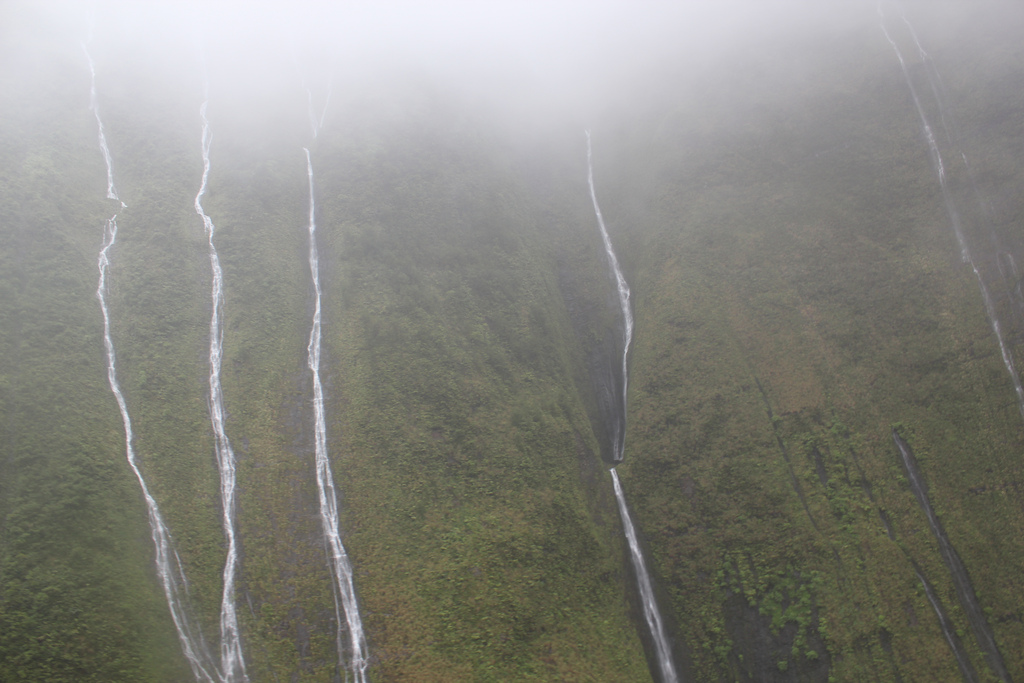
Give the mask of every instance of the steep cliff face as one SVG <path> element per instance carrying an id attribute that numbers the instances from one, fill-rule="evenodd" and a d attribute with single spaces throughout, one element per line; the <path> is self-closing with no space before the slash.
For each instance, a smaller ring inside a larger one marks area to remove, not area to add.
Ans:
<path id="1" fill-rule="evenodd" d="M 268 52 L 260 80 L 236 81 L 222 54 L 184 68 L 156 58 L 129 61 L 98 37 L 87 45 L 95 66 L 96 110 L 90 111 L 90 73 L 75 28 L 45 42 L 7 35 L 9 59 L 0 71 L 0 484 L 0 680 L 189 680 L 195 677 L 168 607 L 141 488 L 125 457 L 124 425 L 109 384 L 96 270 L 105 222 L 116 212 L 118 232 L 106 277 L 111 339 L 141 473 L 174 541 L 183 608 L 203 657 L 219 667 L 223 602 L 235 605 L 250 680 L 344 679 L 352 655 L 326 554 L 316 469 L 313 377 L 306 362 L 315 302 L 309 262 L 310 156 L 322 295 L 322 357 L 326 445 L 374 681 L 657 679 L 606 465 L 611 453 L 608 396 L 621 381 L 618 305 L 587 188 L 586 126 L 593 132 L 595 189 L 633 297 L 636 322 L 622 479 L 683 680 L 930 680 L 1024 678 L 1020 464 L 1024 424 L 1009 370 L 1022 355 L 1020 162 L 1024 55 L 1006 27 L 1021 25 L 1019 14 L 962 13 L 910 6 L 906 19 L 869 12 L 842 27 L 766 36 L 695 71 L 674 62 L 613 83 L 587 117 L 523 106 L 510 115 L 508 97 L 420 75 L 365 80 L 280 65 Z M 233 595 L 224 596 L 223 486 L 210 419 L 211 263 L 203 223 L 194 206 L 203 171 L 200 106 L 206 89 L 211 136 L 209 184 L 202 199 L 224 276 L 222 386 L 237 479 L 234 515 L 240 557 Z M 106 199 L 106 168 L 96 134 L 102 120 L 119 200 Z M 977 605 L 952 571 L 944 543 L 954 548 Z M 907 59 L 906 78 L 883 26 Z M 919 488 L 897 443 L 908 446 Z M 961 222 L 969 263 L 952 228 Z M 936 131 L 930 148 L 921 119 Z"/>
<path id="2" fill-rule="evenodd" d="M 342 672 L 349 653 L 336 650 L 337 619 L 317 502 L 311 374 L 305 364 L 313 309 L 308 258 L 308 184 L 303 144 L 311 149 L 323 291 L 323 356 L 328 446 L 375 679 L 444 680 L 490 676 L 643 678 L 647 668 L 633 623 L 614 502 L 588 417 L 582 344 L 572 334 L 566 298 L 588 311 L 598 309 L 588 283 L 604 284 L 598 239 L 589 229 L 581 130 L 562 154 L 538 159 L 488 132 L 479 115 L 426 91 L 386 92 L 366 112 L 341 105 L 317 140 L 303 133 L 305 93 L 297 86 L 285 115 L 231 118 L 232 96 L 210 97 L 211 171 L 202 206 L 211 219 L 224 282 L 222 381 L 227 428 L 237 464 L 236 523 L 241 558 L 234 597 L 251 679 L 298 676 L 328 679 Z M 123 434 L 104 371 L 95 263 L 105 220 L 119 203 L 103 199 L 104 176 L 85 74 L 66 101 L 34 96 L 7 131 L 14 143 L 8 177 L 8 317 L 4 512 L 5 677 L 17 679 L 174 679 L 188 675 L 152 566 L 152 549 L 138 487 L 125 462 Z M 118 375 L 132 421 L 141 469 L 171 533 L 188 585 L 186 607 L 216 661 L 225 554 L 220 486 L 209 416 L 210 261 L 202 223 L 193 206 L 202 175 L 200 88 L 148 89 L 130 69 L 98 59 L 101 86 L 109 79 L 133 97 L 99 98 L 120 199 L 118 241 L 110 253 L 109 304 Z M 557 181 L 531 190 L 534 167 Z M 572 285 L 559 284 L 559 269 L 579 269 Z M 73 52 L 56 73 L 76 73 Z M 573 173 L 551 173 L 551 164 L 572 167 Z"/>
<path id="3" fill-rule="evenodd" d="M 831 36 L 828 56 L 806 66 L 796 82 L 757 72 L 758 59 L 740 60 L 753 85 L 705 84 L 697 99 L 666 97 L 641 132 L 623 138 L 622 156 L 603 165 L 628 171 L 606 179 L 606 194 L 619 191 L 619 202 L 606 202 L 608 220 L 630 234 L 623 259 L 634 274 L 638 331 L 633 365 L 628 460 L 622 470 L 665 593 L 702 680 L 727 670 L 740 679 L 939 679 L 957 676 L 957 660 L 913 565 L 932 583 L 980 677 L 1020 678 L 1020 606 L 1013 594 L 1020 547 L 1012 529 L 1022 522 L 1016 497 L 1022 424 L 1014 383 L 991 323 L 998 320 L 1007 351 L 1019 358 L 1020 318 L 1016 310 L 1016 201 L 1006 187 L 1016 165 L 994 150 L 1019 146 L 1019 133 L 1000 123 L 1009 112 L 982 94 L 1021 81 L 1021 69 L 994 55 L 1017 49 L 971 39 L 999 32 L 965 16 L 955 40 L 924 20 L 916 27 L 934 62 L 925 61 L 898 15 L 887 23 L 908 57 L 910 75 L 938 141 L 950 197 L 944 197 L 918 113 L 897 60 L 876 21 L 845 37 Z M 925 454 L 924 476 L 956 551 L 974 556 L 964 561 L 996 640 L 995 649 L 976 628 L 910 487 L 890 433 L 893 424 Z M 929 86 L 926 70 L 935 67 L 945 76 L 941 110 Z M 972 259 L 963 260 L 949 211 L 951 199 Z M 803 48 L 789 45 L 775 58 L 799 61 Z"/>

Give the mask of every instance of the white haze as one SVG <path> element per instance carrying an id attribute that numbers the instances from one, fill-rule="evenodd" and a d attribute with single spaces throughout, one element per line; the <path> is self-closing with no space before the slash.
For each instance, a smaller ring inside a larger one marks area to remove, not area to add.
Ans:
<path id="1" fill-rule="evenodd" d="M 213 77 L 254 89 L 284 77 L 297 60 L 307 70 L 312 63 L 344 80 L 364 80 L 406 71 L 500 93 L 504 90 L 527 91 L 540 99 L 556 98 L 564 104 L 587 100 L 604 84 L 619 81 L 665 60 L 668 55 L 681 56 L 699 72 L 723 52 L 756 43 L 766 36 L 836 27 L 870 18 L 873 4 L 857 0 L 837 0 L 832 2 L 728 0 L 720 2 L 474 2 L 449 0 L 441 2 L 326 3 L 310 2 L 186 2 L 10 3 L 0 10 L 8 45 L 47 42 L 56 48 L 61 39 L 77 44 L 92 36 L 106 51 L 104 59 L 141 65 L 154 62 L 174 65 L 184 79 L 205 61 Z M 19 59 L 8 50 L 5 60 Z"/>
<path id="2" fill-rule="evenodd" d="M 832 37 L 857 28 L 877 32 L 876 0 L 780 0 L 539 2 L 470 2 L 465 0 L 364 2 L 31 2 L 25 0 L 0 4 L 0 73 L 11 79 L 44 75 L 47 61 L 60 54 L 66 64 L 80 58 L 79 43 L 89 40 L 108 96 L 119 86 L 130 96 L 131 83 L 143 83 L 197 99 L 205 74 L 211 85 L 211 116 L 228 111 L 238 122 L 292 100 L 291 88 L 308 88 L 320 99 L 332 81 L 340 98 L 394 84 L 426 84 L 482 101 L 512 120 L 567 118 L 584 127 L 603 106 L 617 106 L 635 96 L 637 88 L 687 91 L 687 84 L 699 79 L 726 82 L 748 78 L 751 65 L 771 75 L 774 83 L 794 79 L 813 57 L 777 61 L 778 47 L 812 40 L 826 49 Z M 882 2 L 898 14 L 901 7 L 930 18 L 932 31 L 957 31 L 968 14 L 1021 14 L 1020 4 L 991 0 L 974 3 L 918 0 L 908 3 Z M 672 82 L 657 75 L 671 64 Z"/>

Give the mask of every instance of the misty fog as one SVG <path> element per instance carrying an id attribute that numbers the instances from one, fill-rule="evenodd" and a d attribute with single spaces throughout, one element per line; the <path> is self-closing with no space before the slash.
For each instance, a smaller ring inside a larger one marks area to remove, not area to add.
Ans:
<path id="1" fill-rule="evenodd" d="M 9 82 L 43 90 L 51 86 L 56 66 L 85 68 L 81 45 L 86 44 L 98 66 L 101 98 L 140 99 L 195 105 L 209 86 L 212 116 L 260 127 L 304 119 L 304 88 L 320 108 L 330 95 L 338 109 L 360 109 L 389 100 L 402 111 L 401 93 L 427 88 L 444 98 L 486 109 L 488 117 L 519 129 L 563 123 L 580 129 L 625 115 L 637 107 L 685 108 L 688 102 L 713 103 L 717 119 L 743 120 L 749 104 L 779 103 L 806 86 L 806 73 L 835 58 L 829 53 L 850 48 L 848 36 L 869 35 L 877 44 L 879 11 L 910 11 L 933 35 L 958 30 L 980 18 L 989 30 L 1013 31 L 1024 12 L 1017 3 L 876 3 L 869 0 L 838 0 L 834 2 L 730 0 L 726 2 L 416 2 L 354 3 L 299 2 L 143 3 L 121 2 L 8 2 L 2 7 L 2 74 Z"/>
<path id="2" fill-rule="evenodd" d="M 36 73 L 43 77 L 50 59 L 79 60 L 81 43 L 86 43 L 107 74 L 116 69 L 122 79 L 169 87 L 183 83 L 195 88 L 207 73 L 213 93 L 235 91 L 238 106 L 264 106 L 301 80 L 323 88 L 333 78 L 341 95 L 348 88 L 370 88 L 381 80 L 399 77 L 431 81 L 527 110 L 535 108 L 546 114 L 561 111 L 583 118 L 608 101 L 629 93 L 629 86 L 649 71 L 669 65 L 683 81 L 716 73 L 738 54 L 761 63 L 766 45 L 844 30 L 876 19 L 873 3 L 733 0 L 726 2 L 532 2 L 242 3 L 59 3 L 10 2 L 3 5 L 4 69 L 10 77 L 32 80 Z M 109 75 L 107 87 L 118 87 Z"/>

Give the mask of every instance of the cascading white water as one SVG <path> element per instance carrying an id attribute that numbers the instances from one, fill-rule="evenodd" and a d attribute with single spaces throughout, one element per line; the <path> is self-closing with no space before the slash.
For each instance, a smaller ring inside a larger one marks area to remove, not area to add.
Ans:
<path id="1" fill-rule="evenodd" d="M 197 680 L 214 682 L 211 672 L 217 673 L 211 664 L 205 643 L 187 615 L 181 591 L 187 584 L 177 555 L 174 551 L 169 531 L 163 520 L 156 502 L 152 495 L 138 466 L 133 444 L 133 433 L 127 406 L 117 380 L 114 348 L 110 334 L 110 317 L 106 299 L 107 285 L 106 276 L 109 265 L 109 250 L 115 243 L 117 231 L 116 216 L 107 220 L 102 248 L 99 254 L 98 265 L 100 274 L 97 295 L 100 301 L 104 326 L 104 342 L 108 363 L 108 381 L 120 410 L 125 432 L 127 460 L 139 483 L 145 500 L 152 538 L 155 546 L 157 571 L 183 651 Z"/>
<path id="2" fill-rule="evenodd" d="M 1014 386 L 1020 412 L 1024 417 L 1024 389 L 1010 350 L 1005 340 L 991 295 L 978 269 L 968 253 L 967 258 L 978 281 L 988 318 L 999 345 L 1003 362 Z M 907 18 L 903 17 L 905 23 L 918 51 L 919 58 L 926 67 L 926 74 L 938 108 L 942 126 L 949 140 L 954 141 L 958 136 L 954 126 L 948 122 L 953 116 L 947 116 L 947 106 L 945 102 L 944 87 L 929 54 L 925 51 L 913 27 Z M 972 183 L 977 191 L 972 172 L 965 151 L 959 150 L 960 155 Z M 1014 280 L 1019 281 L 1012 255 L 1005 253 L 1014 272 Z M 943 185 L 943 196 L 947 197 L 944 176 L 940 176 L 940 181 Z M 951 220 L 958 217 L 954 208 L 951 212 Z M 947 209 L 952 209 L 952 203 L 947 199 Z M 933 153 L 938 157 L 939 153 L 937 147 Z M 909 75 L 904 68 L 905 74 L 909 83 Z"/>
<path id="3" fill-rule="evenodd" d="M 646 621 L 650 631 L 655 647 L 663 683 L 673 683 L 678 680 L 673 662 L 670 648 L 660 613 L 654 597 L 653 588 L 628 510 L 624 495 L 616 470 L 612 468 L 611 473 L 618 506 L 636 575 Z"/>
<path id="4" fill-rule="evenodd" d="M 216 460 L 219 469 L 223 524 L 227 545 L 227 554 L 224 567 L 220 622 L 221 652 L 221 676 L 225 683 L 249 680 L 246 672 L 235 606 L 235 592 L 234 585 L 238 562 L 238 553 L 235 526 L 236 465 L 233 451 L 225 431 L 223 399 L 220 378 L 223 345 L 222 312 L 224 302 L 223 276 L 214 242 L 215 224 L 202 208 L 201 200 L 206 190 L 209 175 L 211 134 L 206 113 L 208 100 L 201 105 L 203 171 L 201 185 L 194 202 L 195 211 L 202 219 L 207 237 L 212 274 L 212 313 L 210 326 L 209 377 L 211 421 L 215 437 Z"/>
<path id="5" fill-rule="evenodd" d="M 672 656 L 671 649 L 654 594 L 653 587 L 628 509 L 624 494 L 616 469 L 611 468 L 613 486 L 637 581 L 645 619 L 653 641 L 663 683 L 674 683 L 678 680 Z M 593 176 L 592 151 L 590 131 L 586 131 L 587 143 L 588 181 L 592 201 L 608 259 L 615 278 L 620 306 L 624 321 L 624 338 L 622 364 L 622 393 L 619 418 L 614 438 L 614 460 L 621 463 L 624 453 L 625 416 L 628 380 L 628 353 L 632 339 L 634 322 L 630 305 L 630 290 L 620 267 L 607 232 L 596 196 Z"/>
<path id="6" fill-rule="evenodd" d="M 978 268 L 971 257 L 963 232 L 960 217 L 948 188 L 944 164 L 937 142 L 901 51 L 887 30 L 881 2 L 877 6 L 882 32 L 896 54 L 916 108 L 939 182 L 944 204 L 961 251 L 961 259 L 970 266 L 978 282 L 989 322 L 996 337 L 1004 365 L 1011 379 L 1016 395 L 1020 413 L 1024 418 L 1024 387 L 1015 366 L 1012 354 L 1005 340 L 992 298 Z M 941 113 L 944 109 L 941 95 L 941 85 L 934 80 L 933 69 L 926 70 Z M 904 18 L 922 59 L 930 61 L 908 21 Z M 966 164 L 966 156 L 961 152 L 962 157 Z"/>
<path id="7" fill-rule="evenodd" d="M 189 618 L 181 592 L 187 588 L 187 583 L 169 532 L 154 498 L 150 492 L 138 464 L 133 442 L 134 437 L 127 405 L 117 378 L 115 351 L 111 335 L 111 320 L 107 299 L 107 274 L 110 263 L 110 251 L 116 242 L 117 225 L 117 213 L 105 222 L 102 245 L 98 258 L 99 281 L 96 293 L 100 303 L 103 321 L 103 338 L 107 359 L 107 372 L 108 382 L 119 409 L 125 434 L 126 458 L 142 490 L 155 551 L 156 569 L 183 652 L 197 680 L 214 683 L 212 672 L 216 673 L 203 639 Z M 83 45 L 91 73 L 90 108 L 96 117 L 100 146 L 106 165 L 108 186 L 107 198 L 120 202 L 122 208 L 127 208 L 116 192 L 113 180 L 112 160 L 106 141 L 103 124 L 98 109 L 95 82 L 95 68 L 87 47 Z"/>
<path id="8" fill-rule="evenodd" d="M 348 669 L 356 683 L 367 683 L 367 646 L 358 607 L 354 585 L 352 567 L 340 537 L 337 497 L 327 452 L 326 425 L 323 391 L 319 370 L 321 351 L 321 293 L 316 235 L 314 177 L 310 151 L 305 148 L 309 186 L 309 262 L 315 297 L 313 320 L 308 347 L 308 366 L 313 376 L 313 386 L 315 429 L 315 458 L 320 512 L 329 558 L 329 563 L 335 585 L 336 613 L 339 596 L 343 606 L 348 630 L 349 660 Z M 338 614 L 338 658 L 343 659 L 341 619 Z"/>
<path id="9" fill-rule="evenodd" d="M 946 184 L 945 168 L 943 162 L 933 130 L 928 120 L 922 104 L 912 80 L 905 60 L 900 49 L 889 33 L 885 25 L 883 12 L 879 3 L 878 8 L 881 30 L 896 54 L 920 119 L 922 129 L 928 145 L 932 162 L 939 179 L 944 200 L 961 253 L 961 257 L 964 262 L 970 262 L 970 258 L 959 217 L 952 204 Z"/>
<path id="10" fill-rule="evenodd" d="M 904 15 L 903 21 L 914 43 L 934 97 L 941 125 L 949 142 L 962 161 L 973 192 L 984 211 L 991 214 L 992 210 L 991 204 L 981 197 L 974 172 L 965 152 L 959 145 L 960 136 L 955 114 L 949 106 L 945 86 L 932 58 L 924 48 L 913 26 Z M 1012 254 L 1000 248 L 997 237 L 991 235 L 996 254 L 995 262 L 1002 278 L 1011 280 L 1016 283 L 1009 295 L 1024 318 L 1024 294 L 1020 290 L 1020 280 Z M 986 288 L 984 294 L 988 300 L 987 308 L 993 320 L 995 314 Z M 1004 364 L 1009 359 L 1010 363 L 1007 367 L 1013 375 L 1017 374 L 1010 358 L 1004 353 Z M 1004 260 L 1009 261 L 1011 273 L 1007 273 L 1003 265 Z M 998 330 L 997 335 L 1002 343 L 1002 333 Z M 1021 404 L 1021 410 L 1024 415 L 1024 404 Z"/>
<path id="11" fill-rule="evenodd" d="M 979 605 L 965 567 L 949 541 L 927 497 L 925 487 L 907 446 L 894 431 L 893 437 L 902 457 L 913 491 L 925 513 L 932 531 L 938 542 L 940 552 L 953 580 L 961 605 L 966 613 L 977 640 L 993 669 L 1002 680 L 1009 680 L 1009 676 L 989 626 Z M 945 170 L 937 142 L 901 51 L 886 28 L 884 15 L 880 2 L 877 6 L 882 31 L 897 57 L 917 110 L 940 186 L 946 210 L 961 248 L 962 260 L 970 266 L 978 282 L 987 316 L 997 340 L 1003 361 L 1017 394 L 1019 411 L 1024 418 L 1024 391 L 1011 354 L 1005 341 L 993 302 L 985 282 L 971 256 L 963 235 L 959 214 L 947 185 Z M 948 138 L 952 139 L 953 135 L 946 122 L 941 85 L 930 61 L 909 21 L 903 17 L 916 46 L 920 58 L 926 66 L 925 70 Z M 966 156 L 961 150 L 961 156 L 966 165 Z"/>
<path id="12" fill-rule="evenodd" d="M 89 65 L 91 80 L 89 109 L 94 113 L 98 128 L 99 144 L 105 161 L 107 173 L 107 199 L 121 201 L 114 185 L 111 155 L 107 143 L 103 124 L 100 116 L 97 102 L 95 66 L 86 45 L 83 42 L 82 47 Z M 127 208 L 125 204 L 121 202 L 122 208 Z"/>
<path id="13" fill-rule="evenodd" d="M 604 223 L 602 214 L 597 200 L 593 177 L 591 135 L 586 130 L 587 144 L 588 178 L 590 193 L 607 257 L 615 278 L 620 307 L 624 323 L 624 338 L 621 375 L 622 386 L 620 414 L 613 427 L 613 459 L 618 463 L 623 460 L 627 396 L 628 392 L 628 354 L 632 339 L 634 322 L 630 304 L 630 291 L 620 267 Z"/>

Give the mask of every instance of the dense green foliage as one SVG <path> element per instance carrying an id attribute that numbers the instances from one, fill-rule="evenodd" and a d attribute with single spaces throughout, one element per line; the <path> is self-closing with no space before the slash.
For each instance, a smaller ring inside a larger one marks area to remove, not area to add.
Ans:
<path id="1" fill-rule="evenodd" d="M 958 671 L 911 564 L 916 560 L 939 593 L 982 677 L 993 677 L 974 639 L 924 518 L 908 487 L 889 433 L 897 422 L 920 452 L 931 498 L 965 562 L 1013 675 L 1021 676 L 1020 535 L 1010 531 L 1022 523 L 1017 487 L 1022 434 L 1020 414 L 971 267 L 956 262 L 957 248 L 905 85 L 885 50 L 874 51 L 863 81 L 864 42 L 886 47 L 878 32 L 834 43 L 831 58 L 808 70 L 799 88 L 780 82 L 770 98 L 755 92 L 751 117 L 712 130 L 712 144 L 680 132 L 701 127 L 691 108 L 661 103 L 651 140 L 630 140 L 623 157 L 602 165 L 627 170 L 618 183 L 637 179 L 605 213 L 635 236 L 624 251 L 637 291 L 638 336 L 633 366 L 628 461 L 622 469 L 683 642 L 689 645 L 697 679 L 710 679 L 728 669 L 741 678 L 775 670 L 778 677 L 830 675 L 837 680 L 946 680 Z M 976 262 L 992 259 L 986 218 L 965 213 Z M 1003 65 L 992 80 L 1021 83 L 1021 68 Z M 963 102 L 962 119 L 982 117 L 984 102 Z M 1014 339 L 1019 339 L 1019 322 L 1000 293 Z M 737 105 L 737 96 L 710 91 L 706 99 Z M 973 130 L 1011 144 L 1006 131 Z"/>
<path id="2" fill-rule="evenodd" d="M 626 463 L 618 466 L 675 648 L 676 665 L 687 680 L 957 680 L 959 670 L 917 573 L 930 582 L 981 680 L 997 680 L 978 644 L 891 439 L 894 428 L 911 444 L 946 533 L 962 559 L 1012 677 L 1024 679 L 1024 509 L 1020 479 L 1024 424 L 971 268 L 962 263 L 900 67 L 876 24 L 866 23 L 831 34 L 764 43 L 699 77 L 671 65 L 631 82 L 592 121 L 597 192 L 634 296 L 636 335 L 631 360 Z M 306 362 L 313 299 L 308 260 L 306 146 L 312 156 L 323 291 L 323 363 L 330 456 L 376 681 L 648 680 L 650 651 L 608 474 L 597 371 L 618 364 L 619 312 L 588 194 L 583 127 L 561 119 L 540 125 L 505 120 L 500 103 L 435 82 L 338 83 L 320 136 L 306 127 L 306 95 L 291 72 L 267 71 L 258 94 L 211 69 L 212 168 L 205 198 L 225 276 L 224 397 L 238 468 L 238 529 L 242 554 L 236 601 L 252 680 L 338 680 L 335 604 L 324 549 L 314 467 L 312 381 Z M 3 63 L 0 142 L 0 681 L 190 681 L 157 577 L 141 491 L 126 462 L 123 426 L 106 378 L 95 264 L 104 221 L 113 213 L 89 101 L 89 71 L 76 45 L 19 44 L 8 34 L 9 52 L 27 55 L 33 77 Z M 143 472 L 166 520 L 189 581 L 190 610 L 215 650 L 225 546 L 207 400 L 211 268 L 201 221 L 192 208 L 202 171 L 199 110 L 204 84 L 159 62 L 123 64 L 95 46 L 99 100 L 122 200 L 110 275 L 112 335 Z M 1006 252 L 1022 263 L 1020 166 L 1024 55 L 981 19 L 960 24 L 956 39 L 922 19 L 920 30 L 942 72 L 972 173 L 949 164 L 954 199 L 961 204 L 970 247 L 1018 358 L 1024 330 Z"/>

